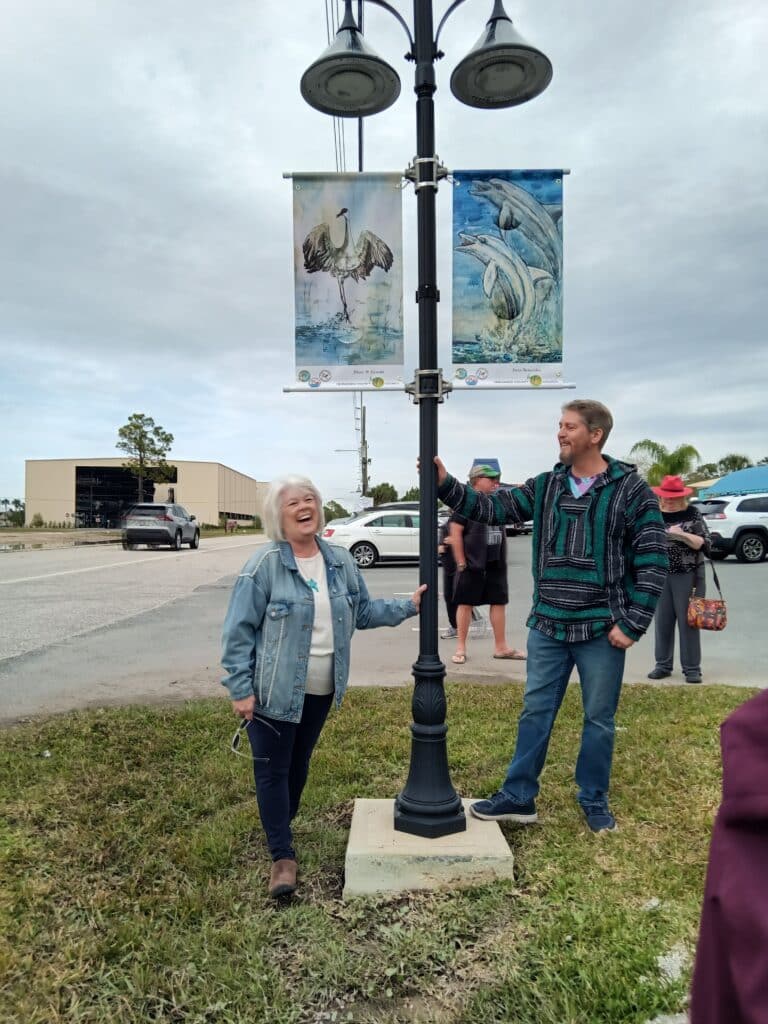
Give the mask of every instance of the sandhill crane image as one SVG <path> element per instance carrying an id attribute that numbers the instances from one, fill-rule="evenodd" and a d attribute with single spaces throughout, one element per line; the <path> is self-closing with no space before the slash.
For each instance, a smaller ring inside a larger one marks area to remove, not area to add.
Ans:
<path id="1" fill-rule="evenodd" d="M 323 272 L 331 274 L 338 282 L 343 318 L 347 323 L 351 323 L 343 282 L 350 278 L 354 281 L 365 281 L 376 266 L 388 272 L 393 264 L 393 256 L 389 245 L 371 231 L 363 230 L 355 240 L 350 237 L 349 210 L 344 206 L 336 216 L 344 219 L 343 237 L 338 244 L 334 242 L 329 224 L 323 222 L 312 229 L 303 242 L 304 268 L 309 273 Z"/>
<path id="2" fill-rule="evenodd" d="M 296 316 L 296 366 L 324 381 L 341 379 L 338 372 L 320 374 L 319 367 L 375 367 L 378 375 L 383 366 L 403 365 L 401 189 L 398 175 L 367 175 L 296 176 L 294 180 L 294 249 Z"/>
<path id="3" fill-rule="evenodd" d="M 525 366 L 525 374 L 551 378 L 562 362 L 562 173 L 558 171 L 459 171 L 454 176 L 453 364 Z"/>

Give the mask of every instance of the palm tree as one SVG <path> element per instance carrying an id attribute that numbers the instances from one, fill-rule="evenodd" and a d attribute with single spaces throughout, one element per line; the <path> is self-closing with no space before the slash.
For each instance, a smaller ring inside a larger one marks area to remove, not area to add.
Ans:
<path id="1" fill-rule="evenodd" d="M 683 477 L 692 472 L 700 458 L 699 452 L 691 445 L 681 445 L 671 451 L 662 444 L 649 439 L 643 439 L 635 444 L 630 451 L 630 456 L 638 455 L 650 458 L 651 462 L 644 474 L 647 481 L 650 485 L 658 485 L 665 475 L 678 475 Z"/>
<path id="2" fill-rule="evenodd" d="M 719 460 L 718 465 L 718 470 L 722 476 L 735 471 L 751 467 L 753 462 L 747 456 L 735 453 L 729 453 Z"/>

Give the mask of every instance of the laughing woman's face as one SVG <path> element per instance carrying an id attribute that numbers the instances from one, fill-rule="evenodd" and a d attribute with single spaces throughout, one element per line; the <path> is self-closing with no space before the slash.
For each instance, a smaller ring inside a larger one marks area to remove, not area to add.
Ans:
<path id="1" fill-rule="evenodd" d="M 316 497 L 313 492 L 300 488 L 288 488 L 282 496 L 281 509 L 281 523 L 283 533 L 289 543 L 305 541 L 316 534 L 319 528 L 319 510 Z"/>

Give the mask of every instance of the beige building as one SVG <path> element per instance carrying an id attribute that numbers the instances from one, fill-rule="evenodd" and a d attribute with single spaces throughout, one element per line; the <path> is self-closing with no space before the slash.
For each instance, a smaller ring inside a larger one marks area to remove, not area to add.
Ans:
<path id="1" fill-rule="evenodd" d="M 80 526 L 117 526 L 124 511 L 138 500 L 138 480 L 125 469 L 121 458 L 26 460 L 25 505 L 26 524 L 30 526 L 37 513 L 45 523 L 71 523 Z M 170 501 L 180 504 L 201 523 L 216 525 L 226 519 L 249 521 L 256 515 L 262 515 L 267 485 L 219 463 L 170 459 L 169 464 L 177 469 L 172 483 L 145 482 L 143 500 L 159 502 Z"/>

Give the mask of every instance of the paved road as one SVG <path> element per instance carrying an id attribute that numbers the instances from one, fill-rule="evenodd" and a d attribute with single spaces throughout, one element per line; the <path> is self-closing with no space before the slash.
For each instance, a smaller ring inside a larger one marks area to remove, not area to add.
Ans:
<path id="1" fill-rule="evenodd" d="M 0 555 L 0 721 L 11 721 L 31 714 L 57 712 L 77 707 L 168 700 L 220 693 L 219 635 L 232 580 L 256 543 L 253 538 L 213 538 L 196 551 L 132 551 L 111 547 L 16 552 Z M 730 560 L 718 566 L 729 607 L 730 624 L 724 634 L 704 634 L 704 671 L 706 681 L 765 686 L 768 642 L 763 620 L 768 563 L 748 567 Z M 351 685 L 411 685 L 411 666 L 418 654 L 418 620 L 410 620 L 397 628 L 359 632 L 353 644 Z M 523 663 L 493 661 L 491 637 L 471 638 L 465 667 L 451 665 L 452 641 L 440 641 L 449 679 L 480 679 L 490 682 L 524 678 Z M 507 617 L 509 642 L 519 647 L 525 640 L 524 622 L 530 599 L 530 537 L 510 540 L 510 604 Z M 372 596 L 411 594 L 417 583 L 416 566 L 393 566 L 365 572 Z M 652 664 L 652 641 L 647 637 L 629 651 L 627 681 L 642 681 Z"/>

